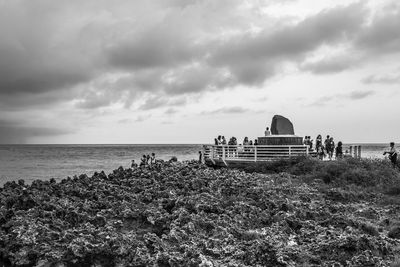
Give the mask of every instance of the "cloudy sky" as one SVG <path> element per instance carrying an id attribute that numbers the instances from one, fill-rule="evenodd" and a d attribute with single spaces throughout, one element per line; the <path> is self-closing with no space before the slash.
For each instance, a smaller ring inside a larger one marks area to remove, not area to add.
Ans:
<path id="1" fill-rule="evenodd" d="M 69 0 L 0 0 L 0 143 L 209 143 L 217 135 L 255 138 L 261 135 L 275 113 L 286 116 L 294 123 L 296 134 L 315 136 L 319 133 L 333 135 L 336 141 L 353 142 L 400 142 L 400 3 L 396 0 L 317 0 L 261 0 L 257 1 L 213 0 L 145 0 L 141 1 Z"/>

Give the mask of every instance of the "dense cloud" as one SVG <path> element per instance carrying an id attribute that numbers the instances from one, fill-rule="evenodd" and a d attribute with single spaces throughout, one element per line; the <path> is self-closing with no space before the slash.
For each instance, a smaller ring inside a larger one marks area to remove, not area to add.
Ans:
<path id="1" fill-rule="evenodd" d="M 13 143 L 17 144 L 26 143 L 30 138 L 35 137 L 42 137 L 68 134 L 73 132 L 70 130 L 60 129 L 56 128 L 44 127 L 38 127 L 28 126 L 20 122 L 15 122 L 7 120 L 0 120 L 0 144 L 7 143 Z"/>
<path id="2" fill-rule="evenodd" d="M 188 95 L 200 95 L 205 92 L 223 90 L 246 86 L 262 88 L 267 80 L 282 73 L 287 64 L 314 74 L 328 74 L 359 67 L 380 57 L 399 53 L 400 41 L 400 5 L 396 4 L 373 13 L 364 1 L 343 6 L 335 6 L 300 17 L 286 17 L 272 16 L 264 11 L 274 5 L 290 5 L 291 1 L 277 1 L 273 0 L 249 2 L 221 0 L 187 1 L 178 0 L 160 1 L 118 1 L 92 0 L 83 2 L 76 0 L 62 0 L 55 2 L 50 0 L 32 1 L 27 0 L 15 1 L 8 0 L 0 2 L 0 111 L 29 112 L 31 108 L 49 110 L 54 106 L 68 105 L 81 110 L 93 110 L 114 106 L 142 111 L 163 107 L 173 111 L 173 107 L 187 104 Z M 396 77 L 379 77 L 374 75 L 363 79 L 365 83 L 398 82 Z M 1 125 L 4 136 L 11 140 L 15 127 L 7 124 Z M 340 50 L 337 54 L 325 55 L 325 50 Z M 30 130 L 31 135 L 41 130 Z M 41 132 L 52 134 L 48 129 Z M 362 98 L 361 93 L 353 99 Z"/>

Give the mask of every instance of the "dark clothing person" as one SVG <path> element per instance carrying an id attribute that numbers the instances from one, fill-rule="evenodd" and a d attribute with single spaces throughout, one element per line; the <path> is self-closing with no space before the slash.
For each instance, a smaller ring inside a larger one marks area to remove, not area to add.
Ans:
<path id="1" fill-rule="evenodd" d="M 335 155 L 337 159 L 339 159 L 343 158 L 343 152 L 342 143 L 343 142 L 339 141 L 336 148 L 336 155 Z"/>
<path id="2" fill-rule="evenodd" d="M 396 149 L 394 145 L 395 145 L 394 142 L 391 142 L 390 145 L 390 150 L 388 151 L 386 151 L 382 154 L 384 155 L 389 154 L 389 160 L 392 162 L 393 166 L 396 166 L 397 162 L 397 159 L 398 155 Z"/>
<path id="3" fill-rule="evenodd" d="M 202 151 L 197 152 L 199 153 L 199 163 L 202 163 L 203 159 L 202 158 L 203 156 Z"/>
<path id="4" fill-rule="evenodd" d="M 141 159 L 140 166 L 141 167 L 143 167 L 147 165 L 147 160 L 146 155 L 143 155 Z"/>
<path id="5" fill-rule="evenodd" d="M 335 144 L 333 140 L 333 137 L 331 137 L 324 142 L 326 142 L 326 146 L 325 146 L 327 153 L 329 157 L 329 159 L 332 159 L 335 147 Z"/>
<path id="6" fill-rule="evenodd" d="M 221 144 L 224 145 L 226 145 L 227 144 L 226 140 L 224 136 L 222 136 L 222 140 Z"/>
<path id="7" fill-rule="evenodd" d="M 323 159 L 325 155 L 325 153 L 323 145 L 319 145 L 321 146 L 318 146 L 317 151 L 318 159 L 323 160 Z"/>

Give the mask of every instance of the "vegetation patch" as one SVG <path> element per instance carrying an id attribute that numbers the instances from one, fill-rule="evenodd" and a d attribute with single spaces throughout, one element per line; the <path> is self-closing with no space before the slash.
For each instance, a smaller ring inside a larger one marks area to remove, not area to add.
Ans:
<path id="1" fill-rule="evenodd" d="M 0 190 L 0 264 L 17 266 L 233 266 L 390 266 L 400 251 L 399 230 L 397 220 L 400 214 L 399 205 L 383 204 L 378 201 L 382 196 L 378 191 L 360 192 L 359 187 L 391 183 L 383 174 L 398 174 L 381 162 L 348 161 L 323 163 L 307 159 L 288 162 L 287 172 L 268 174 L 254 172 L 250 173 L 234 169 L 212 169 L 194 162 L 161 162 L 151 168 L 125 169 L 121 167 L 108 175 L 102 172 L 90 176 L 82 175 L 60 181 L 36 181 L 27 186 L 23 181 L 6 183 Z M 276 171 L 285 165 L 281 162 L 276 164 Z M 372 176 L 371 172 L 381 174 L 378 178 Z M 329 182 L 323 175 L 330 175 Z"/>

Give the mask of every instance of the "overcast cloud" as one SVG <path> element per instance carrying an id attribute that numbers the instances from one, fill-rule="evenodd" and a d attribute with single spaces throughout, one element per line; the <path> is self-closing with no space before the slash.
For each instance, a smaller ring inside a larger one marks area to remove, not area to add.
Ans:
<path id="1" fill-rule="evenodd" d="M 388 57 L 398 58 L 400 50 L 400 6 L 394 0 L 380 6 L 370 5 L 367 0 L 340 5 L 330 1 L 322 8 L 297 16 L 264 12 L 278 7 L 283 9 L 292 5 L 301 5 L 301 1 L 200 1 L 171 0 L 167 1 L 118 1 L 91 0 L 85 1 L 69 0 L 11 1 L 0 1 L 0 142 L 5 143 L 29 142 L 30 137 L 50 135 L 58 136 L 80 131 L 48 127 L 56 119 L 43 115 L 43 125 L 22 126 L 33 110 L 36 116 L 51 113 L 56 110 L 64 112 L 71 111 L 78 116 L 65 118 L 71 124 L 80 125 L 79 114 L 88 114 L 97 110 L 108 109 L 112 113 L 130 111 L 134 122 L 146 122 L 154 117 L 142 112 L 166 111 L 166 115 L 179 115 L 179 107 L 202 105 L 203 97 L 209 94 L 227 94 L 221 99 L 228 99 L 232 90 L 241 90 L 245 96 L 247 88 L 266 90 L 277 76 L 281 79 L 294 73 L 314 76 L 329 75 L 360 70 Z M 398 73 L 390 76 L 370 71 L 355 79 L 361 84 L 391 84 L 400 82 Z M 244 113 L 255 108 L 225 104 L 211 108 L 215 114 Z M 375 94 L 373 90 L 352 88 L 346 93 L 339 93 L 343 99 L 361 100 Z M 311 103 L 328 103 L 322 92 Z M 193 112 L 207 114 L 207 109 Z"/>

